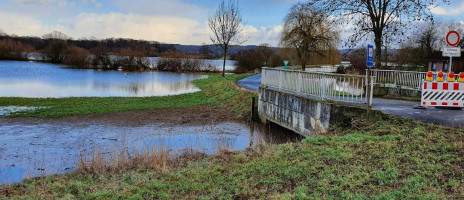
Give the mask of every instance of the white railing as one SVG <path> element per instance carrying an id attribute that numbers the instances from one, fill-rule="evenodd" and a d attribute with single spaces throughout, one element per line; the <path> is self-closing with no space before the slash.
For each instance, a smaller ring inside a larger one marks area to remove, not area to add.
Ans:
<path id="1" fill-rule="evenodd" d="M 266 68 L 262 68 L 262 85 L 299 94 L 299 95 L 310 96 L 314 98 L 319 98 L 323 100 L 328 100 L 349 102 L 362 103 L 367 103 L 367 92 L 366 88 L 370 88 L 370 99 L 372 99 L 373 89 L 373 80 L 371 79 L 370 87 L 366 87 L 366 76 L 359 76 L 351 75 L 316 72 L 286 70 Z"/>
<path id="2" fill-rule="evenodd" d="M 374 84 L 379 85 L 385 87 L 395 87 L 393 88 L 399 87 L 416 90 L 421 90 L 422 81 L 426 78 L 426 72 L 405 71 L 393 70 L 383 70 L 373 69 L 369 71 L 371 72 L 371 76 L 375 76 Z"/>
<path id="3" fill-rule="evenodd" d="M 305 71 L 314 72 L 320 72 L 329 73 L 333 73 L 337 71 L 337 68 L 335 67 L 328 67 L 322 68 L 323 67 L 319 68 L 306 68 Z"/>

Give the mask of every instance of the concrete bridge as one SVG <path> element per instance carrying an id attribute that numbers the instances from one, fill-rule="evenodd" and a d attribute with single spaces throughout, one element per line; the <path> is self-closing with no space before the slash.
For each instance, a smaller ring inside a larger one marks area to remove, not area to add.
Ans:
<path id="1" fill-rule="evenodd" d="M 373 77 L 370 86 L 366 82 L 366 76 L 360 76 L 315 72 L 309 72 L 263 68 L 262 73 L 258 75 L 239 81 L 240 86 L 259 92 L 258 111 L 260 118 L 263 122 L 271 121 L 305 136 L 309 136 L 327 131 L 330 124 L 345 120 L 347 111 L 366 112 L 362 109 L 367 109 L 367 99 L 371 97 L 372 108 L 387 114 L 391 114 L 408 117 L 419 120 L 460 128 L 464 127 L 464 111 L 433 108 L 419 110 L 414 108 L 420 102 L 414 102 L 386 99 L 373 98 L 372 96 L 367 96 L 367 90 L 371 90 L 371 94 L 379 88 L 384 88 L 384 92 L 395 92 L 402 95 L 420 95 L 420 86 L 417 82 L 422 81 L 422 73 L 400 73 L 393 71 L 381 72 L 388 75 L 380 74 L 380 70 L 372 72 Z M 405 74 L 405 77 L 392 77 L 387 74 Z"/>

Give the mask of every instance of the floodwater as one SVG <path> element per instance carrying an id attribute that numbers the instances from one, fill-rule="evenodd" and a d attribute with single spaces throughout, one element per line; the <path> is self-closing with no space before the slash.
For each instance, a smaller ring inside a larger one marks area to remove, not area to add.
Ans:
<path id="1" fill-rule="evenodd" d="M 152 71 L 148 72 L 132 72 L 110 71 L 102 71 L 86 69 L 70 69 L 63 66 L 53 64 L 33 62 L 15 61 L 0 61 L 0 97 L 25 97 L 48 98 L 77 97 L 138 97 L 174 95 L 199 91 L 200 90 L 191 83 L 192 80 L 206 78 L 207 76 L 202 75 L 179 73 L 156 72 Z"/>
<path id="2" fill-rule="evenodd" d="M 14 106 L 0 106 L 0 117 L 2 116 L 6 116 L 12 113 L 14 113 L 24 111 L 31 111 L 39 109 L 45 109 L 48 107 L 32 107 Z"/>
<path id="3" fill-rule="evenodd" d="M 80 155 L 89 156 L 94 155 L 96 149 L 103 154 L 119 152 L 124 148 L 134 151 L 143 152 L 145 148 L 149 149 L 162 147 L 174 151 L 188 149 L 211 154 L 222 148 L 227 148 L 231 150 L 243 150 L 258 144 L 273 143 L 284 143 L 301 139 L 296 134 L 285 129 L 273 126 L 269 127 L 261 124 L 246 124 L 234 122 L 226 122 L 212 125 L 198 126 L 169 125 L 160 123 L 148 125 L 123 127 L 110 124 L 86 122 L 78 123 L 38 123 L 10 122 L 0 119 L 0 184 L 19 182 L 26 178 L 72 172 Z"/>
<path id="4" fill-rule="evenodd" d="M 218 59 L 218 60 L 205 59 L 201 59 L 206 65 L 210 65 L 214 67 L 216 71 L 222 71 L 223 67 L 223 60 Z M 226 60 L 225 66 L 225 70 L 228 71 L 230 71 L 235 70 L 236 66 L 235 65 L 235 61 L 233 60 Z M 161 58 L 159 57 L 148 57 L 149 60 L 152 66 L 155 66 L 158 61 Z"/>

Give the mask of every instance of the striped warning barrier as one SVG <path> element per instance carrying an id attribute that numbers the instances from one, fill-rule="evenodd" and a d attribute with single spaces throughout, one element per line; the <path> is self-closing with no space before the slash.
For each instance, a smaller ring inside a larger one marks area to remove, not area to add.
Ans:
<path id="1" fill-rule="evenodd" d="M 460 82 L 446 82 L 428 81 L 424 81 L 422 88 L 422 92 L 421 103 L 422 106 L 439 106 L 460 107 L 464 107 L 464 83 Z"/>

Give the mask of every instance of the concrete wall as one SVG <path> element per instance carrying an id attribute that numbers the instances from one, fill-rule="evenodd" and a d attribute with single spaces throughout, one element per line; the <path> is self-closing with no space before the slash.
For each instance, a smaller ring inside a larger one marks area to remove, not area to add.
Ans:
<path id="1" fill-rule="evenodd" d="M 381 97 L 386 95 L 399 96 L 415 97 L 420 98 L 421 96 L 421 90 L 416 90 L 407 88 L 395 87 L 384 87 L 376 85 L 374 87 L 373 95 L 376 97 Z"/>
<path id="2" fill-rule="evenodd" d="M 263 123 L 270 121 L 296 132 L 304 136 L 310 136 L 327 132 L 330 124 L 340 122 L 347 120 L 351 120 L 349 116 L 345 115 L 348 111 L 365 112 L 365 110 L 361 108 L 338 105 L 331 103 L 314 99 L 303 97 L 296 94 L 281 92 L 272 89 L 261 87 L 259 91 L 258 110 L 258 115 Z"/>

